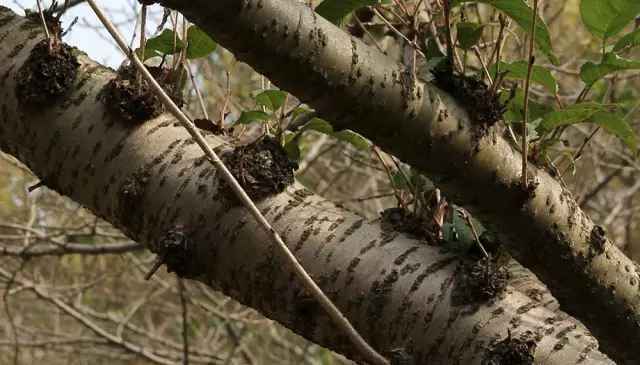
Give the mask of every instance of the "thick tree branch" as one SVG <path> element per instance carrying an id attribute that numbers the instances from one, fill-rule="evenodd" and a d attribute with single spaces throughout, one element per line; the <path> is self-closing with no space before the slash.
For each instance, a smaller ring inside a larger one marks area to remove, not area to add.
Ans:
<path id="1" fill-rule="evenodd" d="M 19 158 L 51 188 L 76 200 L 154 251 L 170 229 L 181 227 L 189 243 L 185 249 L 183 272 L 185 277 L 201 281 L 258 310 L 311 340 L 352 357 L 359 355 L 333 326 L 321 309 L 304 291 L 261 229 L 220 184 L 220 176 L 205 160 L 196 144 L 171 116 L 164 114 L 141 125 L 131 125 L 107 113 L 98 96 L 114 73 L 79 54 L 80 69 L 72 91 L 61 100 L 36 108 L 26 106 L 16 99 L 16 77 L 35 44 L 44 38 L 39 29 L 5 8 L 0 7 L 0 149 Z M 509 329 L 514 337 L 536 342 L 535 361 L 547 364 L 614 364 L 599 351 L 597 342 L 579 322 L 563 313 L 547 289 L 527 271 L 512 261 L 508 266 L 511 278 L 505 292 L 489 302 L 464 302 L 454 294 L 461 281 L 462 259 L 418 240 L 382 228 L 379 222 L 367 223 L 361 218 L 323 200 L 295 184 L 284 193 L 261 201 L 259 208 L 282 234 L 305 267 L 369 342 L 384 355 L 405 352 L 419 364 L 449 364 L 453 361 L 466 364 L 480 364 L 495 343 L 506 338 Z"/>
<path id="2" fill-rule="evenodd" d="M 528 171 L 535 183 L 530 191 L 521 187 L 521 156 L 504 138 L 497 127 L 484 132 L 462 106 L 464 100 L 456 101 L 429 83 L 413 86 L 401 67 L 375 49 L 350 36 L 314 13 L 305 5 L 293 0 L 195 0 L 191 1 L 161 0 L 161 4 L 178 10 L 244 61 L 268 77 L 276 84 L 313 106 L 323 118 L 333 121 L 336 128 L 350 128 L 366 136 L 389 152 L 428 174 L 451 199 L 464 206 L 496 232 L 520 261 L 541 277 L 560 301 L 564 309 L 583 320 L 601 340 L 604 348 L 620 362 L 640 363 L 640 323 L 639 268 L 610 242 L 578 206 L 570 193 L 546 172 L 530 164 Z"/>

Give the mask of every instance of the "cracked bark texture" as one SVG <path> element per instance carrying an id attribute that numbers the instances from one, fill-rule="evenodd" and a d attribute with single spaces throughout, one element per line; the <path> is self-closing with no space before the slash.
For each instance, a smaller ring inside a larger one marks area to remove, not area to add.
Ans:
<path id="1" fill-rule="evenodd" d="M 98 99 L 99 92 L 115 74 L 78 52 L 80 67 L 73 89 L 64 99 L 39 108 L 21 107 L 15 95 L 16 75 L 35 44 L 43 38 L 38 26 L 0 6 L 0 148 L 22 160 L 51 188 L 82 204 L 152 250 L 169 229 L 183 225 L 191 243 L 185 270 L 185 277 L 204 282 L 273 319 L 313 341 L 358 360 L 358 355 L 310 297 L 306 295 L 283 260 L 275 254 L 274 246 L 248 213 L 218 189 L 221 182 L 215 169 L 205 160 L 199 148 L 171 116 L 164 114 L 139 126 L 132 126 L 111 117 Z M 505 293 L 489 303 L 454 305 L 452 295 L 461 266 L 460 258 L 444 252 L 439 248 L 394 232 L 383 230 L 378 222 L 369 222 L 328 202 L 296 184 L 283 193 L 259 202 L 259 206 L 313 277 L 375 348 L 385 354 L 402 348 L 419 364 L 480 364 L 491 346 L 507 336 L 508 329 L 514 336 L 534 339 L 537 343 L 536 364 L 614 364 L 610 359 L 599 351 L 597 341 L 582 324 L 560 310 L 557 302 L 543 285 L 528 271 L 513 261 L 507 266 L 512 275 Z"/>
<path id="2" fill-rule="evenodd" d="M 621 363 L 640 364 L 640 267 L 628 258 L 607 239 L 601 240 L 598 227 L 583 213 L 570 193 L 545 171 L 530 164 L 529 174 L 537 186 L 529 197 L 520 186 L 521 156 L 495 127 L 484 133 L 462 106 L 465 100 L 457 101 L 431 84 L 418 83 L 415 88 L 401 66 L 379 52 L 347 34 L 316 14 L 305 5 L 293 0 L 194 0 L 190 1 L 160 0 L 162 5 L 178 10 L 254 69 L 270 78 L 272 82 L 315 108 L 323 118 L 332 121 L 336 129 L 348 128 L 362 134 L 387 151 L 426 173 L 444 192 L 450 200 L 466 207 L 487 226 L 498 233 L 516 258 L 540 277 L 560 301 L 564 310 L 581 319 L 601 341 L 603 349 Z"/>

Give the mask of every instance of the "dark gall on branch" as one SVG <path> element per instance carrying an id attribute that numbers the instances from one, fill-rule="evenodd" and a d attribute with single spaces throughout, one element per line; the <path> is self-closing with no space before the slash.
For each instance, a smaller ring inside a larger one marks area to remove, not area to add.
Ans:
<path id="1" fill-rule="evenodd" d="M 163 262 L 166 264 L 167 272 L 173 272 L 181 278 L 187 278 L 191 276 L 190 263 L 193 257 L 193 243 L 189 236 L 191 232 L 187 232 L 183 226 L 178 225 L 165 233 L 165 234 L 158 243 L 158 255 L 163 258 Z"/>
<path id="2" fill-rule="evenodd" d="M 466 305 L 483 303 L 498 297 L 506 289 L 509 279 L 509 272 L 505 267 L 501 266 L 491 258 L 483 258 L 474 262 L 464 262 L 460 271 L 457 275 L 454 289 L 452 295 L 452 301 L 454 305 Z"/>
<path id="3" fill-rule="evenodd" d="M 50 49 L 48 40 L 43 40 L 34 47 L 25 63 L 18 72 L 17 76 L 16 97 L 21 104 L 29 106 L 45 106 L 53 104 L 66 94 L 70 90 L 77 75 L 79 65 L 71 47 L 62 43 Z"/>
<path id="4" fill-rule="evenodd" d="M 430 241 L 430 242 L 437 241 L 439 230 L 439 228 L 432 219 L 430 220 L 425 217 L 422 217 L 409 210 L 398 207 L 388 208 L 381 212 L 381 225 L 384 230 L 393 230 L 398 232 L 405 233 Z"/>
<path id="5" fill-rule="evenodd" d="M 499 99 L 499 94 L 492 92 L 484 82 L 474 77 L 456 74 L 448 67 L 438 67 L 432 71 L 435 83 L 438 87 L 452 95 L 465 109 L 468 113 L 471 119 L 479 125 L 485 127 L 490 127 L 502 119 L 503 115 L 506 110 L 506 106 L 501 103 Z"/>
<path id="6" fill-rule="evenodd" d="M 123 67 L 118 70 L 118 76 L 107 84 L 101 94 L 101 99 L 107 108 L 115 118 L 121 119 L 134 125 L 146 121 L 159 115 L 164 111 L 164 106 L 147 82 L 143 80 L 141 85 L 136 84 L 138 81 L 136 77 L 137 73 L 134 67 L 129 65 Z M 180 91 L 175 88 L 174 76 L 170 70 L 158 67 L 147 67 L 150 72 L 165 90 L 178 106 L 182 106 L 183 103 Z"/>
<path id="7" fill-rule="evenodd" d="M 534 339 L 533 340 L 529 334 L 523 334 L 518 338 L 513 338 L 509 331 L 507 338 L 493 346 L 492 348 L 488 350 L 482 362 L 482 365 L 534 365 L 534 356 L 537 345 Z"/>
<path id="8" fill-rule="evenodd" d="M 202 119 L 194 119 L 193 122 L 196 127 L 201 130 L 204 131 L 212 133 L 215 135 L 223 135 L 226 133 L 225 129 L 218 124 L 208 119 L 200 118 Z"/>
<path id="9" fill-rule="evenodd" d="M 606 240 L 604 228 L 598 225 L 596 225 L 592 228 L 590 236 L 591 250 L 597 255 L 604 253 L 605 249 Z"/>
<path id="10" fill-rule="evenodd" d="M 286 153 L 276 139 L 268 136 L 248 145 L 238 147 L 234 150 L 223 155 L 222 158 L 225 164 L 249 196 L 254 200 L 259 200 L 282 192 L 288 186 L 294 183 L 294 174 L 297 164 L 291 162 Z M 227 191 L 227 195 L 236 199 L 227 183 L 222 181 L 222 189 Z"/>

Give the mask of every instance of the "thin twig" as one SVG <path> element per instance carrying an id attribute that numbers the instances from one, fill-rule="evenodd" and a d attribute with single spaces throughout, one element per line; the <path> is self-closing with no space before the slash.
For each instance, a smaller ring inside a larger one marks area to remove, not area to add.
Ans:
<path id="1" fill-rule="evenodd" d="M 225 96 L 222 107 L 220 111 L 220 120 L 219 125 L 220 127 L 224 126 L 226 112 L 229 102 L 231 95 L 231 72 L 227 70 L 225 70 L 226 78 L 226 87 Z"/>
<path id="2" fill-rule="evenodd" d="M 585 148 L 588 144 L 599 131 L 602 128 L 598 125 L 595 130 L 586 138 L 584 140 L 582 144 L 578 150 L 575 154 L 572 159 L 573 159 L 574 163 L 579 160 L 583 153 Z"/>
<path id="3" fill-rule="evenodd" d="M 334 322 L 337 327 L 347 335 L 357 349 L 367 360 L 376 365 L 389 365 L 388 361 L 378 353 L 364 340 L 347 319 L 314 281 L 291 252 L 275 229 L 274 230 L 257 207 L 219 157 L 209 145 L 190 119 L 178 108 L 153 77 L 132 50 L 128 48 L 118 31 L 93 0 L 87 0 L 93 10 L 122 50 L 132 61 L 162 100 L 165 105 L 195 140 L 202 149 L 206 156 L 211 160 L 226 182 L 230 185 L 237 196 L 261 226 L 269 235 L 290 265 L 307 290 L 312 294 Z"/>
<path id="4" fill-rule="evenodd" d="M 42 25 L 48 41 L 49 43 L 49 50 L 51 50 L 53 44 L 52 41 L 51 35 L 48 29 L 48 28 L 44 15 L 40 0 L 36 0 L 38 10 Z"/>
<path id="5" fill-rule="evenodd" d="M 483 71 L 487 78 L 490 86 L 493 86 L 493 79 L 489 71 L 480 51 L 477 46 L 473 46 L 472 48 L 476 56 L 482 67 Z"/>
<path id="6" fill-rule="evenodd" d="M 386 55 L 387 53 L 382 47 L 377 40 L 365 26 L 362 22 L 357 15 L 352 16 L 355 20 L 357 24 L 361 29 L 371 40 L 374 44 L 377 49 L 382 53 Z"/>
<path id="7" fill-rule="evenodd" d="M 527 187 L 528 183 L 527 169 L 528 157 L 528 143 L 527 128 L 529 120 L 528 115 L 529 96 L 532 71 L 535 60 L 533 53 L 535 36 L 538 4 L 538 0 L 534 0 L 534 6 L 533 11 L 531 31 L 529 39 L 528 60 L 528 65 L 527 76 L 525 80 L 524 99 L 524 104 L 523 111 L 524 115 L 522 133 L 522 179 L 521 183 L 523 187 Z"/>
<path id="8" fill-rule="evenodd" d="M 484 247 L 480 240 L 479 236 L 471 219 L 470 216 L 464 209 L 461 208 L 457 210 L 463 215 L 463 216 L 467 222 L 471 230 L 475 240 L 481 251 L 486 258 L 490 258 L 489 254 Z"/>
<path id="9" fill-rule="evenodd" d="M 451 34 L 450 19 L 450 0 L 443 0 L 443 7 L 445 22 L 445 33 L 447 49 L 447 57 L 451 65 L 453 65 L 453 42 Z"/>
<path id="10" fill-rule="evenodd" d="M 140 39 L 140 51 L 141 55 L 140 57 L 143 63 L 145 60 L 146 36 L 145 37 L 146 22 L 147 10 L 147 6 L 143 4 L 142 6 L 141 13 Z M 136 77 L 138 90 L 142 93 L 142 76 L 139 71 Z"/>
<path id="11" fill-rule="evenodd" d="M 495 56 L 496 73 L 494 77 L 497 79 L 500 72 L 499 66 L 501 59 L 501 53 L 504 42 L 504 33 L 507 26 L 507 20 L 504 15 L 500 14 L 499 17 L 500 27 L 496 44 L 489 60 L 489 64 L 493 63 Z"/>
<path id="12" fill-rule="evenodd" d="M 425 52 L 422 52 L 417 44 L 409 39 L 386 19 L 383 14 L 381 14 L 374 6 L 372 9 L 377 16 L 389 27 L 390 27 L 393 32 L 399 36 L 415 49 L 417 53 L 419 53 L 422 57 L 426 57 L 424 53 Z"/>
<path id="13" fill-rule="evenodd" d="M 183 65 L 187 72 L 188 76 L 190 79 L 192 83 L 194 90 L 195 90 L 198 101 L 203 113 L 203 115 L 205 119 L 209 119 L 208 111 L 207 110 L 203 97 L 195 79 L 191 70 L 191 66 L 189 60 L 185 58 L 185 62 Z"/>
<path id="14" fill-rule="evenodd" d="M 381 152 L 378 147 L 374 145 L 372 149 L 380 162 L 383 166 L 386 172 L 392 188 L 394 190 L 394 194 L 398 203 L 403 209 L 407 208 L 401 193 L 398 189 L 393 182 L 393 175 L 389 167 L 384 160 L 382 156 Z"/>

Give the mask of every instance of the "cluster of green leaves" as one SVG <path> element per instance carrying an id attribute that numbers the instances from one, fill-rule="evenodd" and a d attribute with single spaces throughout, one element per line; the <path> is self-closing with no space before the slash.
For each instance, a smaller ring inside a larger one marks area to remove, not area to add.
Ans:
<path id="1" fill-rule="evenodd" d="M 263 123 L 282 122 L 282 116 L 285 115 L 293 122 L 311 111 L 304 107 L 297 107 L 289 113 L 279 112 L 285 106 L 286 94 L 284 91 L 272 89 L 262 91 L 254 97 L 256 108 L 251 110 L 243 111 L 235 124 L 240 125 L 245 125 L 258 122 Z M 350 144 L 359 150 L 366 150 L 370 148 L 370 142 L 360 135 L 350 130 L 334 131 L 332 126 L 324 120 L 316 117 L 314 117 L 294 132 L 288 131 L 283 131 L 283 147 L 291 159 L 297 161 L 300 159 L 300 143 L 303 133 L 309 131 L 313 131 L 328 135 L 332 137 Z"/>
<path id="2" fill-rule="evenodd" d="M 469 223 L 457 205 L 450 204 L 447 209 L 447 213 L 441 228 L 444 248 L 453 252 L 463 254 L 468 252 L 477 245 L 475 237 Z M 396 170 L 391 176 L 391 184 L 394 189 L 405 192 L 411 196 L 417 195 L 421 199 L 425 199 L 431 196 L 431 193 L 435 187 L 433 183 L 418 171 L 413 169 L 408 166 L 401 166 L 402 171 Z M 470 219 L 479 236 L 487 231 L 482 224 L 470 215 Z M 416 214 L 421 215 L 425 214 L 429 215 L 434 213 L 422 211 L 429 208 L 429 202 L 423 201 L 418 204 L 418 210 Z"/>
<path id="3" fill-rule="evenodd" d="M 490 5 L 503 13 L 512 19 L 521 27 L 524 32 L 531 33 L 533 18 L 533 10 L 526 4 L 524 0 L 477 0 L 473 1 L 463 0 L 452 0 L 452 8 L 460 5 L 464 3 L 482 3 Z M 540 51 L 544 53 L 553 64 L 557 64 L 558 60 L 553 51 L 550 34 L 544 22 L 538 15 L 536 19 L 534 40 Z M 475 27 L 475 32 L 482 32 L 477 30 L 481 25 L 473 23 L 463 23 L 463 32 L 460 34 L 460 26 L 458 29 L 459 35 L 458 39 L 462 47 L 463 44 L 470 48 L 478 41 L 481 35 L 472 31 L 470 37 L 467 29 Z"/>
<path id="4" fill-rule="evenodd" d="M 630 32 L 611 45 L 611 39 L 615 37 L 640 14 L 640 2 L 636 0 L 581 0 L 580 9 L 583 22 L 588 30 L 595 36 L 602 40 L 602 48 L 603 57 L 599 63 L 587 62 L 582 66 L 580 74 L 583 81 L 589 87 L 607 75 L 618 71 L 636 69 L 640 69 L 640 62 L 623 58 L 622 53 L 640 44 L 640 29 Z"/>
<path id="5" fill-rule="evenodd" d="M 286 96 L 285 92 L 278 90 L 264 90 L 255 96 L 255 101 L 257 109 L 245 111 L 242 112 L 240 117 L 236 122 L 238 125 L 254 123 L 255 122 L 269 122 L 267 121 L 278 119 L 276 112 L 282 108 L 285 102 Z"/>
<path id="6" fill-rule="evenodd" d="M 636 0 L 582 0 L 580 4 L 580 11 L 582 20 L 586 28 L 596 37 L 602 40 L 602 59 L 597 63 L 588 61 L 581 67 L 580 76 L 587 90 L 593 87 L 595 83 L 602 79 L 606 76 L 624 70 L 640 69 L 640 61 L 631 60 L 623 57 L 623 52 L 640 45 L 640 29 L 635 30 L 614 41 L 612 40 L 640 14 L 640 3 Z M 620 138 L 635 153 L 637 149 L 637 136 L 626 120 L 624 113 L 620 105 L 610 105 L 593 102 L 582 102 L 556 111 L 549 112 L 543 116 L 537 128 L 541 132 L 548 132 L 555 128 L 578 123 L 589 122 L 599 125 L 605 130 Z"/>
<path id="7" fill-rule="evenodd" d="M 158 36 L 148 39 L 145 45 L 144 56 L 143 61 L 153 57 L 171 55 L 181 52 L 185 47 L 185 42 L 181 39 L 179 35 L 172 30 L 168 29 L 164 29 Z M 204 57 L 215 51 L 217 44 L 203 31 L 199 27 L 192 25 L 187 29 L 186 50 L 186 55 L 187 59 L 194 59 Z M 136 49 L 136 53 L 142 57 L 141 49 Z"/>
<path id="8" fill-rule="evenodd" d="M 364 151 L 371 149 L 371 143 L 365 138 L 359 134 L 350 130 L 346 130 L 334 131 L 333 127 L 325 120 L 318 118 L 313 118 L 296 132 L 289 132 L 284 135 L 284 148 L 290 158 L 296 161 L 300 159 L 300 143 L 303 133 L 309 131 L 313 131 L 328 135 L 336 139 L 347 143 L 359 150 Z"/>
<path id="9" fill-rule="evenodd" d="M 640 69 L 640 61 L 624 58 L 622 53 L 640 45 L 640 29 L 635 30 L 612 42 L 614 38 L 640 14 L 640 3 L 636 0 L 582 0 L 580 4 L 581 17 L 586 28 L 596 37 L 602 41 L 602 57 L 598 63 L 588 61 L 581 67 L 580 76 L 587 90 L 606 76 L 624 70 Z M 533 140 L 541 136 L 548 136 L 556 129 L 579 123 L 594 123 L 618 137 L 633 151 L 637 151 L 637 137 L 627 122 L 620 105 L 610 105 L 593 102 L 585 102 L 581 101 L 577 104 L 568 106 L 560 110 L 555 110 L 550 107 L 530 101 L 529 109 L 530 131 Z M 490 73 L 507 72 L 506 79 L 526 79 L 528 65 L 526 61 L 517 61 L 510 63 L 501 62 L 490 67 Z M 532 68 L 531 82 L 542 86 L 555 95 L 558 91 L 558 84 L 549 70 L 537 65 Z M 518 90 L 509 102 L 505 119 L 509 122 L 519 122 L 524 119 L 523 112 L 524 98 L 522 92 Z M 539 40 L 535 39 L 542 52 L 545 52 Z M 501 3 L 516 2 L 505 0 Z"/>

